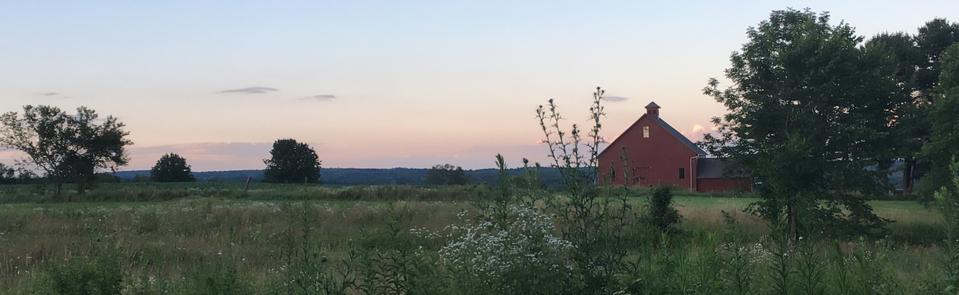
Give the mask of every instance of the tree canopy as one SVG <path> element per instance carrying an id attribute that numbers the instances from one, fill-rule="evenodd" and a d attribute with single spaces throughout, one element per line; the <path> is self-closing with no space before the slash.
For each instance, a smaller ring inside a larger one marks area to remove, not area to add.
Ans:
<path id="1" fill-rule="evenodd" d="M 306 143 L 300 143 L 293 139 L 281 139 L 274 142 L 271 152 L 271 158 L 263 161 L 267 166 L 264 172 L 264 181 L 268 182 L 289 183 L 319 183 L 321 164 L 315 151 Z"/>
<path id="2" fill-rule="evenodd" d="M 763 199 L 752 207 L 757 213 L 775 222 L 784 221 L 792 239 L 829 227 L 859 234 L 883 227 L 884 220 L 876 216 L 860 194 L 881 193 L 887 188 L 885 166 L 893 159 L 889 128 L 895 106 L 900 103 L 894 77 L 898 70 L 887 61 L 887 56 L 860 46 L 862 39 L 849 24 L 830 25 L 828 14 L 788 9 L 772 12 L 769 19 L 747 30 L 747 43 L 731 56 L 731 67 L 726 70 L 726 77 L 733 82 L 731 87 L 721 90 L 717 79 L 711 79 L 704 92 L 726 106 L 728 114 L 714 120 L 721 133 L 716 136 L 708 135 L 705 141 L 712 154 L 735 158 L 751 171 L 757 182 L 757 190 Z"/>
<path id="3" fill-rule="evenodd" d="M 159 182 L 193 182 L 195 179 L 192 173 L 190 165 L 187 164 L 186 159 L 174 153 L 168 153 L 170 154 L 163 155 L 151 169 L 151 180 Z"/>

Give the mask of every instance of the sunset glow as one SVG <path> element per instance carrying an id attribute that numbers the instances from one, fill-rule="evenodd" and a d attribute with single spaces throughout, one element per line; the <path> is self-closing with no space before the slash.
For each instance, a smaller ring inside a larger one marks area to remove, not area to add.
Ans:
<path id="1" fill-rule="evenodd" d="M 132 135 L 131 162 L 125 170 L 149 169 L 162 153 L 176 152 L 188 159 L 196 170 L 261 169 L 273 139 L 292 138 L 312 144 L 326 167 L 426 167 L 447 162 L 467 168 L 492 168 L 494 154 L 502 153 L 515 166 L 523 156 L 542 163 L 545 151 L 534 115 L 535 107 L 554 97 L 570 123 L 586 121 L 592 90 L 601 85 L 607 92 L 604 138 L 614 138 L 646 111 L 642 107 L 653 100 L 662 107 L 661 117 L 694 141 L 713 129 L 709 118 L 723 114 L 723 107 L 701 93 L 709 77 L 722 77 L 730 56 L 745 41 L 745 30 L 786 5 L 764 1 L 730 7 L 710 0 L 692 4 L 646 4 L 636 1 L 560 4 L 553 2 L 403 2 L 305 1 L 300 3 L 242 2 L 200 4 L 195 1 L 81 3 L 20 1 L 0 4 L 0 106 L 2 111 L 18 111 L 25 104 L 48 104 L 70 109 L 83 105 L 120 118 Z M 849 21 L 860 35 L 871 36 L 886 30 L 913 32 L 928 19 L 959 11 L 959 2 L 870 2 L 868 14 L 856 5 L 826 1 L 793 1 L 788 6 L 830 11 L 834 22 Z M 20 156 L 4 150 L 0 161 L 11 163 Z"/>

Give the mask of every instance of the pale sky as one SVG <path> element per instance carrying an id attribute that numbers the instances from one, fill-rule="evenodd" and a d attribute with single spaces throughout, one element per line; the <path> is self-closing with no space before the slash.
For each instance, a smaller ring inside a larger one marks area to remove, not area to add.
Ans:
<path id="1" fill-rule="evenodd" d="M 69 109 L 84 105 L 120 118 L 132 135 L 130 170 L 147 169 L 164 153 L 177 152 L 187 158 L 196 170 L 260 169 L 273 140 L 290 137 L 313 144 L 326 167 L 427 167 L 444 162 L 471 168 L 492 167 L 494 154 L 502 153 L 516 165 L 522 156 L 541 162 L 545 152 L 533 109 L 553 97 L 570 122 L 586 123 L 591 92 L 597 86 L 605 87 L 608 95 L 627 99 L 608 103 L 604 136 L 613 139 L 644 112 L 643 106 L 654 100 L 660 105 L 663 118 L 696 142 L 724 108 L 700 92 L 710 77 L 721 78 L 730 54 L 744 43 L 746 29 L 767 18 L 771 10 L 795 7 L 831 12 L 834 24 L 842 20 L 856 27 L 859 34 L 868 37 L 884 31 L 913 33 L 925 22 L 939 16 L 959 22 L 959 1 L 688 1 L 257 1 L 1 1 L 0 9 L 0 111 L 15 111 L 27 104 L 47 104 Z M 19 155 L 0 151 L 0 161 L 9 163 Z"/>

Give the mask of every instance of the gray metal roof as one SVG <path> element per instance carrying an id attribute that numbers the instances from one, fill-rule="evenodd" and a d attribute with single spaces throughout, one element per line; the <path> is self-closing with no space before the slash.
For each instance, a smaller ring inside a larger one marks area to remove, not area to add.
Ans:
<path id="1" fill-rule="evenodd" d="M 744 169 L 733 160 L 720 158 L 700 158 L 697 162 L 697 178 L 729 178 L 748 177 L 748 173 L 746 173 Z"/>
<path id="2" fill-rule="evenodd" d="M 706 152 L 704 151 L 697 145 L 691 141 L 663 120 L 658 117 L 653 117 L 654 121 L 671 134 L 671 135 L 684 144 L 697 154 L 701 156 L 705 156 Z"/>
<path id="3" fill-rule="evenodd" d="M 656 103 L 651 101 L 645 108 L 659 108 L 661 107 L 656 104 Z"/>

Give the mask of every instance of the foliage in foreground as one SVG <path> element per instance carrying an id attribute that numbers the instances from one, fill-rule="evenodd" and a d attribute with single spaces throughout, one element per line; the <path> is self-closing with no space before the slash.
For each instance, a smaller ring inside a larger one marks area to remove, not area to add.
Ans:
<path id="1" fill-rule="evenodd" d="M 427 229 L 412 223 L 418 211 L 400 203 L 370 213 L 370 225 L 379 225 L 358 232 L 350 243 L 344 238 L 331 239 L 320 227 L 331 220 L 323 216 L 328 209 L 310 203 L 278 205 L 267 218 L 282 221 L 271 236 L 277 239 L 270 247 L 254 250 L 268 256 L 265 266 L 252 265 L 249 257 L 229 248 L 250 242 L 247 237 L 239 236 L 221 241 L 223 254 L 213 253 L 192 261 L 197 253 L 185 253 L 169 259 L 188 262 L 175 274 L 162 274 L 150 269 L 170 262 L 162 260 L 150 267 L 140 258 L 152 252 L 130 247 L 118 248 L 116 252 L 93 252 L 88 256 L 64 260 L 54 259 L 39 277 L 39 286 L 70 286 L 58 290 L 107 290 L 71 294 L 186 294 L 578 294 L 582 278 L 570 276 L 569 267 L 575 267 L 569 242 L 563 240 L 551 226 L 562 227 L 554 218 L 536 209 L 517 206 L 510 209 L 508 218 L 497 221 L 476 211 L 465 212 L 450 227 Z M 925 254 L 916 255 L 918 248 L 881 241 L 803 241 L 791 250 L 782 231 L 758 235 L 730 217 L 725 225 L 714 225 L 708 230 L 685 230 L 663 235 L 651 224 L 640 223 L 646 230 L 634 232 L 626 242 L 632 247 L 608 288 L 619 294 L 893 294 L 906 290 L 910 293 L 941 294 L 947 287 L 945 265 L 937 264 L 945 254 L 934 248 L 921 248 Z M 264 219 L 240 211 L 228 220 L 229 207 L 208 212 L 191 212 L 206 221 L 230 223 L 241 218 Z M 141 221 L 137 221 L 145 237 L 161 234 L 173 228 L 144 229 Z M 93 212 L 92 218 L 103 218 L 103 213 Z M 256 267 L 266 268 L 266 272 L 255 272 Z M 231 231 L 227 225 L 222 230 L 225 235 Z M 177 229 L 176 235 L 184 234 L 185 229 Z M 213 223 L 203 227 L 219 227 Z"/>
<path id="2" fill-rule="evenodd" d="M 946 256 L 945 263 L 945 272 L 947 284 L 950 292 L 955 292 L 959 291 L 959 160 L 953 158 L 949 167 L 949 172 L 952 182 L 942 186 L 934 195 L 935 199 L 940 211 L 943 215 L 947 236 L 945 243 Z"/>

